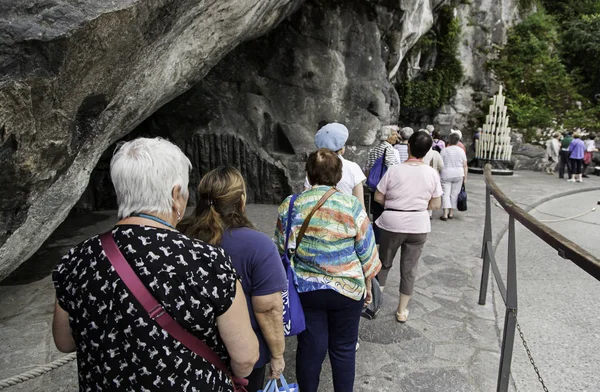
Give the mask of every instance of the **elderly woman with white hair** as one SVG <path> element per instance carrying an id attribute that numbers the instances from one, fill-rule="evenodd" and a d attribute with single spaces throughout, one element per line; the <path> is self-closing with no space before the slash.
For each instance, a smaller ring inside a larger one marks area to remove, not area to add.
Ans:
<path id="1" fill-rule="evenodd" d="M 53 273 L 56 297 L 53 325 L 54 342 L 61 352 L 77 351 L 79 384 L 80 390 L 107 390 L 111 391 L 185 389 L 233 391 L 231 376 L 238 378 L 249 375 L 258 357 L 258 342 L 250 323 L 243 290 L 229 258 L 222 249 L 187 237 L 174 229 L 184 214 L 188 199 L 188 185 L 191 163 L 178 147 L 163 139 L 139 138 L 121 145 L 111 160 L 111 176 L 117 196 L 119 220 L 111 230 L 99 236 L 94 236 L 75 246 L 60 261 Z M 190 341 L 204 342 L 207 347 L 200 356 L 190 349 Z"/>
<path id="2" fill-rule="evenodd" d="M 378 138 L 381 142 L 381 143 L 370 149 L 368 155 L 365 167 L 365 173 L 368 174 L 377 159 L 378 159 L 385 154 L 385 166 L 388 168 L 400 162 L 395 155 L 393 145 L 397 143 L 399 137 L 398 132 L 398 127 L 394 125 L 389 125 L 387 126 L 383 126 L 378 133 Z"/>

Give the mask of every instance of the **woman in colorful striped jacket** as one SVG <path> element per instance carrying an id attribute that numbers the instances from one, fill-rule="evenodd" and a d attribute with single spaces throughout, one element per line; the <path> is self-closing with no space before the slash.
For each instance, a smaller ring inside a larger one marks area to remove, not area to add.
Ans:
<path id="1" fill-rule="evenodd" d="M 301 392 L 317 392 L 322 364 L 328 351 L 331 363 L 335 391 L 352 391 L 355 377 L 355 350 L 358 339 L 358 327 L 363 305 L 370 303 L 371 281 L 381 268 L 371 224 L 363 207 L 357 198 L 340 192 L 334 192 L 314 214 L 298 247 L 295 240 L 305 219 L 325 194 L 340 181 L 342 173 L 342 163 L 336 153 L 326 149 L 320 149 L 309 156 L 306 166 L 307 175 L 312 188 L 299 195 L 295 201 L 292 216 L 288 216 L 290 196 L 281 204 L 275 237 L 281 255 L 285 250 L 285 228 L 289 219 L 293 219 L 289 243 L 289 248 L 296 248 L 292 263 L 306 319 L 306 330 L 298 336 L 298 348 L 296 354 L 296 372 Z"/>

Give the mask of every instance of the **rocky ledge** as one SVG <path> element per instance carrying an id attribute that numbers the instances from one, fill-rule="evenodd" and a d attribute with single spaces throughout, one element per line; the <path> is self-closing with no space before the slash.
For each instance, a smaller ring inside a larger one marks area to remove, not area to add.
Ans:
<path id="1" fill-rule="evenodd" d="M 66 0 L 7 0 L 0 3 L 0 168 L 0 265 L 0 279 L 31 255 L 66 216 L 86 188 L 90 174 L 102 153 L 114 142 L 125 135 L 156 110 L 200 81 L 221 58 L 240 43 L 263 34 L 299 7 L 302 0 L 230 0 L 208 1 L 184 0 L 129 0 L 114 2 L 83 0 L 76 3 Z"/>

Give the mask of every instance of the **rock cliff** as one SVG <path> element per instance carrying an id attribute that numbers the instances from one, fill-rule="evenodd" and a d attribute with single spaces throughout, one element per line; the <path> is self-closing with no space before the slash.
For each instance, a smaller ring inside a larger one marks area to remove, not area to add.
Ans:
<path id="1" fill-rule="evenodd" d="M 224 0 L 214 1 L 180 0 L 129 0 L 114 2 L 87 0 L 75 2 L 64 0 L 8 0 L 0 3 L 0 168 L 0 270 L 0 279 L 31 255 L 65 217 L 85 189 L 91 172 L 106 148 L 129 132 L 156 110 L 200 81 L 221 58 L 240 43 L 261 36 L 301 5 L 301 0 Z"/>
<path id="2" fill-rule="evenodd" d="M 465 125 L 472 110 L 494 87 L 482 65 L 495 43 L 502 43 L 507 26 L 516 21 L 516 0 L 482 0 L 462 1 L 440 0 L 253 0 L 192 1 L 188 0 L 134 0 L 106 3 L 95 0 L 82 0 L 75 6 L 68 0 L 10 0 L 0 5 L 0 181 L 7 185 L 0 190 L 0 279 L 31 255 L 63 219 L 80 198 L 79 208 L 100 209 L 115 207 L 107 169 L 112 144 L 124 137 L 159 135 L 175 140 L 193 160 L 192 187 L 206 171 L 221 163 L 235 163 L 248 178 L 250 201 L 276 203 L 301 182 L 305 154 L 314 148 L 313 137 L 320 121 L 343 121 L 350 129 L 348 156 L 361 163 L 380 126 L 396 122 L 403 108 L 397 90 L 405 78 L 416 78 L 431 65 L 436 53 L 411 53 L 411 49 L 429 31 L 437 27 L 440 11 L 451 9 L 466 33 L 459 50 L 466 76 L 449 104 L 433 114 L 444 127 Z M 418 126 L 433 119 L 426 116 L 411 125 Z"/>
<path id="3" fill-rule="evenodd" d="M 461 38 L 459 48 L 459 58 L 464 70 L 464 79 L 457 87 L 454 97 L 436 113 L 434 123 L 443 128 L 456 127 L 462 129 L 466 129 L 465 136 L 470 136 L 475 129 L 483 124 L 478 123 L 479 112 L 482 108 L 486 113 L 490 97 L 497 92 L 498 84 L 485 67 L 485 63 L 494 56 L 497 49 L 506 42 L 508 29 L 521 20 L 519 5 L 519 0 L 470 0 L 461 2 L 456 7 L 456 17 L 460 20 L 461 30 Z"/>

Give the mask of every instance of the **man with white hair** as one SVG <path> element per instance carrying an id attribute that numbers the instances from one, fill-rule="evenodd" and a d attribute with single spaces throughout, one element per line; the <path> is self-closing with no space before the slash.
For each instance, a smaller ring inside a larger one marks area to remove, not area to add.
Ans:
<path id="1" fill-rule="evenodd" d="M 366 177 L 358 164 L 342 157 L 345 152 L 345 144 L 349 136 L 349 131 L 343 124 L 334 122 L 321 126 L 315 136 L 315 144 L 318 149 L 325 148 L 337 153 L 342 163 L 342 177 L 336 186 L 336 189 L 345 194 L 353 195 L 358 198 L 364 209 L 364 198 L 363 183 Z M 303 185 L 305 190 L 312 189 L 307 176 Z"/>

